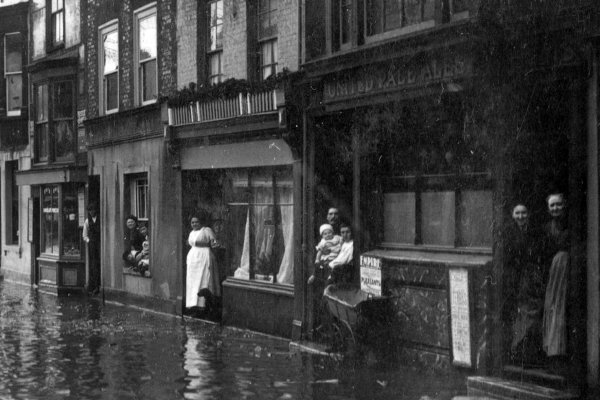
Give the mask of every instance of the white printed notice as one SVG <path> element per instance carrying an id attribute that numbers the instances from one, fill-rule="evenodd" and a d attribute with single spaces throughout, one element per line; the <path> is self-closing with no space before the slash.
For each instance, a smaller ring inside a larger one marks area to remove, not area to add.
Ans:
<path id="1" fill-rule="evenodd" d="M 370 293 L 376 296 L 381 296 L 382 286 L 381 259 L 367 256 L 360 256 L 360 272 L 361 290 L 365 292 Z"/>
<path id="2" fill-rule="evenodd" d="M 461 366 L 471 367 L 471 346 L 470 319 L 468 274 L 468 270 L 464 268 L 449 269 L 450 314 L 451 318 L 452 350 L 453 350 L 453 363 Z"/>

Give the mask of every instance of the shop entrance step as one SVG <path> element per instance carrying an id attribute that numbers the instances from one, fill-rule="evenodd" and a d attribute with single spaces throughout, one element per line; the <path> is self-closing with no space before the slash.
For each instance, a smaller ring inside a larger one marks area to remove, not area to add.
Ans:
<path id="1" fill-rule="evenodd" d="M 472 376 L 467 378 L 467 391 L 469 396 L 474 396 L 487 397 L 499 400 L 575 400 L 579 398 L 578 394 L 532 383 L 495 377 Z"/>

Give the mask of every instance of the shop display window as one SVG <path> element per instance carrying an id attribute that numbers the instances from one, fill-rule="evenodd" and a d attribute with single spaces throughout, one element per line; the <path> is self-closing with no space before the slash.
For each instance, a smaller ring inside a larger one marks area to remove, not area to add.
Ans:
<path id="1" fill-rule="evenodd" d="M 293 188 L 291 167 L 265 168 L 193 172 L 188 174 L 185 185 L 192 191 L 187 202 L 188 213 L 203 212 L 209 215 L 211 225 L 220 244 L 220 248 L 215 250 L 220 268 L 224 276 L 229 276 L 241 279 L 283 284 L 293 284 Z M 198 200 L 193 201 L 196 195 Z"/>
<path id="2" fill-rule="evenodd" d="M 83 223 L 81 218 L 83 205 L 83 186 L 71 184 L 61 185 L 46 185 L 42 187 L 42 253 L 59 257 L 74 258 L 80 259 L 81 255 L 81 232 Z"/>
<path id="3" fill-rule="evenodd" d="M 483 136 L 471 130 L 464 122 L 465 115 L 461 98 L 448 96 L 435 106 L 426 102 L 404 105 L 398 104 L 372 108 L 365 111 L 363 120 L 361 144 L 366 155 L 361 163 L 364 197 L 369 200 L 364 223 L 371 239 L 385 247 L 412 246 L 451 248 L 473 248 L 490 249 L 492 244 L 492 185 L 489 159 L 488 145 Z"/>

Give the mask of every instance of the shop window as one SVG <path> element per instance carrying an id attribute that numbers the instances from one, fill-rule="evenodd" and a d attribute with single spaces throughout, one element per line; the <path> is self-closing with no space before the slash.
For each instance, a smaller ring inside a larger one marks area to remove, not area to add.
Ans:
<path id="1" fill-rule="evenodd" d="M 6 198 L 5 202 L 6 208 L 5 212 L 6 218 L 6 244 L 18 244 L 19 240 L 19 191 L 16 182 L 16 174 L 18 170 L 18 160 L 6 161 L 5 166 L 6 192 Z"/>
<path id="2" fill-rule="evenodd" d="M 135 71 L 136 75 L 136 89 L 138 104 L 143 105 L 154 103 L 158 96 L 157 55 L 157 18 L 156 7 L 153 3 L 151 6 L 135 12 L 135 46 L 134 53 L 135 63 L 137 67 Z"/>
<path id="3" fill-rule="evenodd" d="M 119 103 L 118 99 L 119 93 L 118 82 L 119 76 L 118 72 L 119 50 L 119 44 L 118 27 L 117 23 L 112 23 L 100 29 L 100 44 L 99 48 L 101 52 L 99 59 L 101 60 L 100 92 L 101 104 L 101 113 L 107 114 L 113 112 L 118 111 Z"/>
<path id="4" fill-rule="evenodd" d="M 83 186 L 71 184 L 64 185 L 42 185 L 42 252 L 45 254 L 69 258 L 80 258 L 81 254 L 81 240 L 82 222 L 79 217 L 81 212 L 80 207 L 83 203 Z"/>
<path id="5" fill-rule="evenodd" d="M 459 98 L 442 99 L 442 104 L 433 106 L 425 101 L 407 105 L 395 105 L 371 108 L 363 116 L 370 125 L 363 133 L 362 146 L 371 150 L 361 163 L 363 194 L 369 201 L 369 206 L 365 208 L 365 226 L 370 238 L 381 243 L 384 247 L 405 246 L 421 246 L 451 248 L 490 248 L 492 244 L 492 185 L 487 144 L 467 128 L 463 121 L 464 112 Z M 374 200 L 381 195 L 379 203 Z"/>
<path id="6" fill-rule="evenodd" d="M 293 189 L 291 168 L 281 167 L 276 169 L 266 168 L 235 170 L 205 171 L 188 174 L 185 184 L 189 189 L 188 206 L 189 214 L 196 212 L 205 212 L 210 215 L 211 223 L 221 247 L 217 252 L 220 269 L 224 275 L 240 279 L 283 284 L 292 284 L 294 263 L 293 242 Z"/>
<path id="7" fill-rule="evenodd" d="M 207 37 L 208 41 L 207 48 L 208 69 L 209 83 L 213 85 L 219 83 L 223 80 L 222 60 L 223 48 L 223 0 L 218 0 L 216 1 L 209 1 L 207 4 L 208 26 L 208 33 Z"/>
<path id="8" fill-rule="evenodd" d="M 21 114 L 23 86 L 22 75 L 22 60 L 23 56 L 22 51 L 23 48 L 22 37 L 20 33 L 11 33 L 4 36 L 4 76 L 6 83 L 6 108 L 8 116 L 17 116 Z"/>
<path id="9" fill-rule="evenodd" d="M 35 135 L 34 139 L 35 155 L 35 162 L 41 162 L 68 161 L 73 159 L 76 139 L 74 132 L 74 95 L 73 81 L 56 81 L 37 85 L 35 89 Z"/>
<path id="10" fill-rule="evenodd" d="M 65 11 L 64 0 L 51 0 L 51 16 L 50 14 L 51 22 L 51 41 L 52 46 L 56 46 L 64 44 L 65 38 Z"/>

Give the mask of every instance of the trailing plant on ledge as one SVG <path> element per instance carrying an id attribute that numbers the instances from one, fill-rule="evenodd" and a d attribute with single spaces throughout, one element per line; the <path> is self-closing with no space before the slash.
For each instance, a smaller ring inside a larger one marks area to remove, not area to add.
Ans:
<path id="1" fill-rule="evenodd" d="M 231 78 L 215 85 L 203 86 L 199 86 L 195 83 L 191 83 L 186 87 L 172 94 L 167 97 L 167 104 L 172 107 L 186 105 L 196 101 L 206 101 L 236 97 L 240 93 L 255 93 L 269 91 L 278 88 L 284 88 L 300 76 L 301 72 L 290 72 L 286 68 L 283 71 L 264 80 L 265 81 L 252 82 L 242 79 Z"/>

